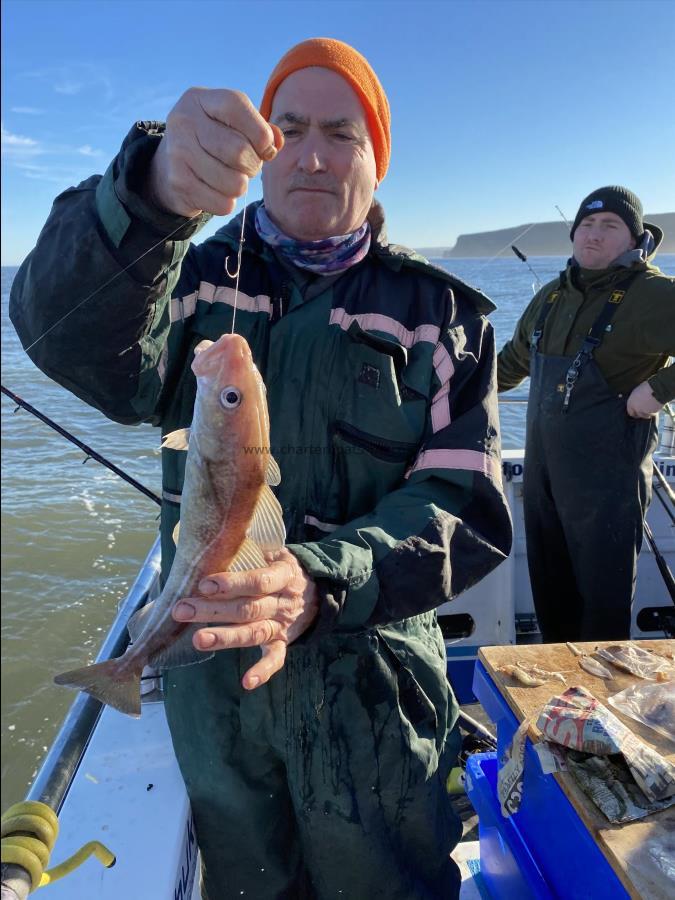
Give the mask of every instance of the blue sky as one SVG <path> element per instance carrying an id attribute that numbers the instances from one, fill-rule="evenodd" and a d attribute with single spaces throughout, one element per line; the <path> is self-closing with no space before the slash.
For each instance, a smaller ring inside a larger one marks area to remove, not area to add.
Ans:
<path id="1" fill-rule="evenodd" d="M 392 164 L 378 195 L 386 210 L 391 240 L 414 246 L 452 245 L 458 234 L 557 218 L 556 204 L 572 219 L 584 194 L 607 183 L 622 183 L 639 193 L 648 214 L 675 210 L 673 67 L 675 1 L 546 2 L 385 2 L 227 2 L 215 0 L 3 0 L 2 183 L 2 264 L 16 264 L 31 250 L 56 194 L 91 174 L 103 171 L 136 119 L 163 119 L 183 91 L 191 85 L 237 88 L 259 102 L 267 76 L 280 56 L 297 41 L 313 36 L 333 36 L 353 44 L 370 60 L 386 89 L 392 109 Z M 250 200 L 260 195 L 259 178 L 251 185 Z M 221 221 L 209 224 L 201 236 L 214 232 Z"/>

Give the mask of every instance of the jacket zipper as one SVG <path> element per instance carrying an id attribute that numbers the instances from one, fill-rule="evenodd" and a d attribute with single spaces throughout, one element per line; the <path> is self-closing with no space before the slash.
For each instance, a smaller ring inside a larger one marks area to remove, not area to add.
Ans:
<path id="1" fill-rule="evenodd" d="M 291 294 L 291 285 L 287 282 L 283 282 L 278 295 L 273 297 L 271 302 L 272 308 L 271 313 L 270 324 L 275 324 L 284 314 L 284 306 L 288 311 L 288 306 Z"/>
<path id="2" fill-rule="evenodd" d="M 408 462 L 417 447 L 413 444 L 390 441 L 365 433 L 343 422 L 336 422 L 333 427 L 333 432 L 339 435 L 349 443 L 366 451 L 377 458 L 390 462 Z"/>

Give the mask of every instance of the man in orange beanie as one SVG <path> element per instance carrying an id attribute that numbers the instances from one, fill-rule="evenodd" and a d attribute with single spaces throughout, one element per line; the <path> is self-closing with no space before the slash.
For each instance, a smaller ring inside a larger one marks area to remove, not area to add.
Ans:
<path id="1" fill-rule="evenodd" d="M 191 801 L 202 859 L 203 895 L 212 898 L 451 899 L 459 894 L 459 871 L 449 855 L 462 830 L 446 796 L 445 783 L 458 751 L 457 706 L 446 677 L 445 651 L 435 609 L 479 580 L 508 555 L 512 530 L 502 488 L 494 377 L 494 343 L 485 296 L 410 251 L 388 243 L 374 192 L 386 174 L 390 155 L 390 114 L 386 95 L 367 60 L 343 42 L 322 38 L 301 43 L 286 54 L 270 76 L 259 111 L 240 91 L 190 89 L 162 123 L 136 123 L 108 171 L 59 196 L 36 247 L 14 280 L 11 317 L 30 355 L 44 371 L 118 422 L 152 421 L 167 432 L 191 425 L 196 385 L 191 365 L 198 342 L 235 330 L 245 337 L 267 386 L 273 457 L 268 476 L 285 515 L 286 545 L 252 569 L 246 561 L 210 575 L 172 611 L 177 622 L 192 623 L 192 647 L 204 654 L 201 664 L 170 668 L 165 677 L 166 709 L 175 749 Z M 180 450 L 163 449 L 162 577 L 172 563 L 185 463 Z M 262 167 L 264 201 L 253 204 L 198 247 L 189 240 L 211 215 L 228 215 Z M 269 523 L 263 510 L 249 534 L 269 549 Z M 78 303 L 93 291 L 95 303 Z"/>

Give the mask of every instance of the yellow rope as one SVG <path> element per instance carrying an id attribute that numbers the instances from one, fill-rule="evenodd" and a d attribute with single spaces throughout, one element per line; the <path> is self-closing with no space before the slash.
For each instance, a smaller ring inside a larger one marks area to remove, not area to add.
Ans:
<path id="1" fill-rule="evenodd" d="M 2 815 L 1 826 L 2 847 L 1 851 L 2 863 L 21 866 L 29 873 L 32 891 L 63 877 L 73 871 L 93 854 L 107 868 L 115 864 L 115 857 L 104 845 L 97 841 L 88 842 L 68 859 L 48 871 L 45 871 L 59 831 L 58 819 L 53 810 L 45 804 L 33 801 L 25 801 L 12 806 Z"/>

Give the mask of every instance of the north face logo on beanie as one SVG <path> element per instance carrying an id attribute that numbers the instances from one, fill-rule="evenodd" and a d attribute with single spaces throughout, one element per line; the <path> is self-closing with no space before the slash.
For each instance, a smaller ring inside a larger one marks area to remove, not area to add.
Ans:
<path id="1" fill-rule="evenodd" d="M 585 218 L 600 210 L 618 215 L 625 224 L 636 241 L 640 239 L 644 232 L 642 204 L 637 196 L 625 187 L 619 186 L 607 186 L 595 190 L 582 201 L 571 229 L 570 238 L 574 239 L 574 234 L 580 222 Z"/>

